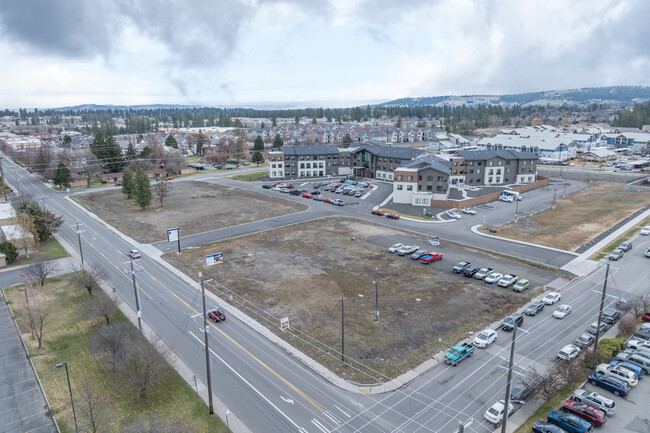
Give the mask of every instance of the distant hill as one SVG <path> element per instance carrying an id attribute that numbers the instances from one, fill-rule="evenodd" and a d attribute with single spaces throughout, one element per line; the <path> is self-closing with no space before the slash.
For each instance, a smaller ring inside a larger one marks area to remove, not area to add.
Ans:
<path id="1" fill-rule="evenodd" d="M 190 105 L 168 104 L 135 105 L 108 105 L 86 104 L 81 105 L 53 108 L 53 110 L 60 111 L 66 111 L 70 110 L 75 111 L 80 111 L 84 110 L 91 111 L 116 110 L 126 110 L 130 109 L 137 110 L 143 109 L 145 110 L 149 109 L 153 110 L 160 109 L 184 109 L 201 108 L 201 105 Z"/>
<path id="2" fill-rule="evenodd" d="M 527 105 L 576 105 L 603 104 L 621 106 L 650 101 L 650 86 L 610 86 L 608 87 L 596 87 L 565 90 L 554 90 L 538 92 L 503 95 L 466 95 L 460 96 L 454 95 L 396 99 L 379 105 L 388 106 L 401 106 L 410 107 L 448 104 L 456 106 L 460 105 L 475 106 L 482 104 Z"/>

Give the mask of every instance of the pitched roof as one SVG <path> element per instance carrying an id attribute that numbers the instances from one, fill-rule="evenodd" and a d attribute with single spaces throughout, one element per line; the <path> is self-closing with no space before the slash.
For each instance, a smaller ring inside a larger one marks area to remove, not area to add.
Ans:
<path id="1" fill-rule="evenodd" d="M 304 146 L 283 146 L 279 149 L 286 155 L 311 155 L 334 154 L 339 154 L 338 147 L 335 145 L 306 145 Z"/>
<path id="2" fill-rule="evenodd" d="M 370 144 L 363 144 L 357 148 L 357 152 L 358 151 L 366 150 L 376 156 L 381 157 L 386 157 L 400 159 L 406 159 L 410 160 L 420 155 L 424 152 L 423 150 L 399 147 L 387 147 L 386 145 Z"/>
<path id="3" fill-rule="evenodd" d="M 452 165 L 451 161 L 446 160 L 441 158 L 434 155 L 429 154 L 420 156 L 410 161 L 404 161 L 400 167 L 417 168 L 419 169 L 430 168 L 443 173 L 450 174 Z"/>
<path id="4" fill-rule="evenodd" d="M 497 149 L 499 150 L 464 150 L 459 152 L 459 155 L 467 160 L 486 160 L 497 157 L 507 160 L 534 159 L 538 159 L 538 156 L 530 152 L 521 152 L 509 150 Z"/>

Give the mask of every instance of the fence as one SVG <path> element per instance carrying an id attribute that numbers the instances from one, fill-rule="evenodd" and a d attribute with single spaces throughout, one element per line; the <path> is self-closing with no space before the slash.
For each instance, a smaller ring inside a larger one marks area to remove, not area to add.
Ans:
<path id="1" fill-rule="evenodd" d="M 589 182 L 590 181 L 598 180 L 614 182 L 626 183 L 633 182 L 648 177 L 647 174 L 617 172 L 606 170 L 585 170 L 573 168 L 541 167 L 538 166 L 538 173 L 548 177 L 577 180 Z"/>

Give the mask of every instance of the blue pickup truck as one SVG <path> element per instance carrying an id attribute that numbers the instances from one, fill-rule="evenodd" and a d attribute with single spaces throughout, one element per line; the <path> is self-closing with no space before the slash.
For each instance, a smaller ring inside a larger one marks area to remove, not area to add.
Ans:
<path id="1" fill-rule="evenodd" d="M 453 366 L 455 366 L 466 357 L 470 357 L 475 349 L 475 347 L 466 343 L 462 343 L 451 348 L 445 355 L 445 362 Z"/>

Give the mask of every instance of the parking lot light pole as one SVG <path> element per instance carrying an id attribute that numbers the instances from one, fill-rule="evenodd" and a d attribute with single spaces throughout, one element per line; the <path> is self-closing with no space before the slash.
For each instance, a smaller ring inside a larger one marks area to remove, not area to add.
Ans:
<path id="1" fill-rule="evenodd" d="M 342 330 L 341 337 L 341 358 L 342 362 L 345 362 L 344 353 L 344 301 L 345 299 L 343 295 L 341 297 L 341 326 Z"/>
<path id="2" fill-rule="evenodd" d="M 212 391 L 211 376 L 211 369 L 209 353 L 209 341 L 208 337 L 209 329 L 208 320 L 206 310 L 205 290 L 204 286 L 204 282 L 202 272 L 199 272 L 199 276 L 202 294 L 202 298 L 204 329 L 204 337 L 205 351 L 206 365 L 207 385 L 208 389 L 209 409 L 209 414 L 214 414 L 213 401 Z"/>
<path id="3" fill-rule="evenodd" d="M 379 317 L 378 298 L 378 285 L 377 281 L 373 281 L 373 283 L 375 286 L 376 301 L 375 306 L 375 321 L 379 322 Z"/>
<path id="4" fill-rule="evenodd" d="M 516 205 L 515 214 L 515 223 L 517 222 L 518 216 L 518 204 L 519 200 L 515 200 Z"/>
<path id="5" fill-rule="evenodd" d="M 504 401 L 504 410 L 502 424 L 501 429 L 501 433 L 506 433 L 508 416 L 509 416 L 509 410 L 510 398 L 512 379 L 512 374 L 514 361 L 515 347 L 516 334 L 518 326 L 515 321 L 513 331 L 510 354 L 506 389 L 506 393 Z"/>
<path id="6" fill-rule="evenodd" d="M 78 427 L 77 425 L 76 414 L 74 406 L 73 396 L 72 394 L 70 380 L 68 371 L 67 362 L 63 362 L 63 363 L 56 364 L 56 368 L 65 367 L 66 374 L 69 390 L 71 402 L 71 405 L 73 413 L 73 417 L 75 425 L 75 429 L 76 433 L 79 433 Z"/>

